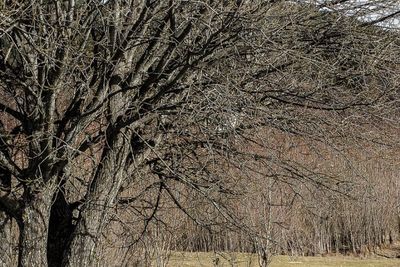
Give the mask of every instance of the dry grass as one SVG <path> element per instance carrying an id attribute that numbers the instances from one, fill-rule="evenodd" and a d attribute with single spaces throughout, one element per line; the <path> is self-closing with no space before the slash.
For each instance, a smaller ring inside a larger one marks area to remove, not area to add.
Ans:
<path id="1" fill-rule="evenodd" d="M 343 256 L 319 257 L 301 257 L 275 256 L 270 266 L 273 267 L 400 267 L 400 259 L 372 258 L 363 259 L 355 257 Z M 220 253 L 222 254 L 204 253 L 184 253 L 174 252 L 169 261 L 168 267 L 206 267 L 221 266 L 228 267 L 232 266 L 237 267 L 254 267 L 258 266 L 257 261 L 257 256 L 249 254 Z M 218 265 L 214 265 L 218 257 Z"/>

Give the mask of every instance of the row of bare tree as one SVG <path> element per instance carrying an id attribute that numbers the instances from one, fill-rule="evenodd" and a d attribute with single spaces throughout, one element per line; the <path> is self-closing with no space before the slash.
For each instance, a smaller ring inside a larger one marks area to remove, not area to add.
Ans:
<path id="1" fill-rule="evenodd" d="M 234 262 L 234 252 L 258 253 L 261 266 L 266 266 L 275 254 L 295 255 L 332 255 L 337 254 L 361 256 L 370 256 L 376 253 L 380 254 L 382 249 L 395 245 L 400 236 L 399 202 L 400 186 L 398 179 L 398 152 L 388 149 L 379 152 L 376 147 L 367 151 L 352 151 L 346 156 L 358 158 L 349 162 L 347 158 L 340 154 L 311 155 L 307 149 L 297 143 L 293 148 L 284 147 L 292 159 L 309 160 L 308 164 L 319 165 L 313 171 L 328 171 L 333 175 L 342 175 L 350 178 L 343 181 L 338 181 L 329 188 L 323 188 L 318 184 L 301 181 L 283 181 L 274 177 L 269 177 L 253 172 L 246 178 L 246 192 L 221 201 L 236 219 L 233 223 L 229 223 L 221 214 L 206 203 L 199 204 L 192 199 L 190 206 L 192 213 L 202 214 L 207 223 L 195 222 L 180 210 L 175 208 L 173 203 L 168 199 L 161 200 L 162 209 L 155 220 L 150 223 L 145 234 L 127 229 L 115 234 L 114 240 L 116 247 L 130 246 L 130 251 L 122 250 L 117 252 L 113 246 L 108 247 L 109 258 L 114 259 L 126 257 L 127 262 L 137 259 L 139 264 L 160 262 L 157 266 L 167 263 L 173 252 L 182 251 L 197 252 L 228 253 Z M 133 238 L 126 239 L 127 231 Z M 289 140 L 282 140 L 282 145 Z M 321 156 L 325 160 L 321 164 Z M 394 257 L 398 254 L 389 254 Z"/>
<path id="2" fill-rule="evenodd" d="M 146 216 L 141 215 L 145 222 L 146 232 L 130 228 L 126 221 L 119 219 L 127 216 L 125 206 L 121 206 L 116 223 L 110 225 L 110 229 L 118 229 L 117 225 L 125 225 L 120 232 L 113 232 L 111 241 L 107 243 L 105 257 L 115 262 L 124 257 L 124 265 L 136 261 L 139 266 L 160 263 L 156 266 L 165 266 L 173 252 L 179 251 L 202 252 L 233 252 L 231 260 L 235 262 L 235 253 L 240 252 L 254 253 L 259 254 L 260 266 L 266 266 L 275 254 L 298 255 L 328 255 L 339 254 L 361 256 L 369 256 L 379 252 L 383 248 L 392 246 L 399 240 L 400 232 L 399 201 L 400 187 L 398 179 L 398 148 L 378 145 L 358 149 L 350 143 L 348 151 L 329 151 L 325 148 L 311 148 L 300 141 L 298 137 L 286 138 L 275 136 L 276 152 L 280 151 L 281 156 L 291 160 L 292 165 L 300 169 L 292 169 L 286 174 L 269 174 L 269 170 L 262 163 L 242 171 L 233 166 L 218 165 L 219 173 L 227 179 L 224 184 L 235 181 L 235 190 L 224 196 L 215 203 L 206 202 L 195 192 L 184 187 L 174 187 L 179 196 L 178 200 L 184 207 L 176 208 L 176 203 L 168 197 L 163 196 L 159 199 L 157 216 L 151 222 L 145 221 Z M 148 208 L 154 208 L 154 203 L 149 202 L 159 196 L 158 191 L 148 195 Z M 299 176 L 300 171 L 308 174 Z"/>

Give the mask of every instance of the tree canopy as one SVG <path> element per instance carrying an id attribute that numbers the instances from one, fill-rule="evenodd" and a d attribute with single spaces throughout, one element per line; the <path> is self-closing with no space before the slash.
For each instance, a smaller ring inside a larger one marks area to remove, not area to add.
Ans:
<path id="1" fill-rule="evenodd" d="M 0 231 L 0 262 L 7 264 L 15 261 L 16 254 L 6 254 L 13 235 L 19 232 L 17 261 L 19 266 L 98 266 L 101 262 L 102 247 L 110 225 L 116 221 L 145 233 L 151 221 L 156 220 L 168 201 L 199 225 L 210 230 L 220 224 L 249 230 L 240 221 L 240 215 L 232 210 L 233 200 L 246 190 L 246 176 L 261 167 L 260 174 L 288 183 L 295 180 L 342 192 L 339 186 L 344 178 L 314 171 L 303 162 L 278 156 L 276 144 L 270 136 L 290 135 L 298 137 L 312 146 L 335 150 L 345 149 L 349 142 L 395 144 L 398 131 L 398 36 L 339 13 L 324 12 L 305 4 L 297 4 L 287 1 L 188 1 L 180 0 L 158 1 L 9 1 L 0 8 L 0 87 L 1 135 L 0 150 L 0 219 L 3 227 Z M 124 210 L 124 216 L 118 216 L 117 210 Z"/>

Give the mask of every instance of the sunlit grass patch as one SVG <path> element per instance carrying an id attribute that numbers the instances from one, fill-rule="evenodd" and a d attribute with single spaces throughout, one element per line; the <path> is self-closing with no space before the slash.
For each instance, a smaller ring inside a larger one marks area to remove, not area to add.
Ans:
<path id="1" fill-rule="evenodd" d="M 270 267 L 400 267 L 400 259 L 390 259 L 374 257 L 368 258 L 362 258 L 347 256 L 312 257 L 301 257 L 279 256 L 274 256 Z M 193 253 L 185 252 L 173 252 L 168 263 L 168 267 L 206 267 L 221 266 L 228 267 L 232 266 L 239 267 L 258 267 L 258 261 L 256 255 L 252 254 L 238 253 L 213 253 L 197 252 Z"/>

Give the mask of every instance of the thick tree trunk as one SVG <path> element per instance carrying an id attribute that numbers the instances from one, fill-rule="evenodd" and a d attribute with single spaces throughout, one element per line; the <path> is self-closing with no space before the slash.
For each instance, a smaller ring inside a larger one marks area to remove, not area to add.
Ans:
<path id="1" fill-rule="evenodd" d="M 47 261 L 47 246 L 48 230 L 52 197 L 49 191 L 45 190 L 44 192 L 37 193 L 26 205 L 23 210 L 22 217 L 22 224 L 20 225 L 19 252 L 19 266 L 39 267 L 48 266 Z"/>
<path id="2" fill-rule="evenodd" d="M 11 218 L 4 213 L 5 212 L 0 212 L 0 266 L 11 266 L 15 265 L 14 259 L 16 253 L 15 253 L 12 245 L 13 243 L 12 229 Z"/>
<path id="3" fill-rule="evenodd" d="M 110 217 L 110 212 L 115 206 L 117 198 L 122 182 L 125 177 L 124 164 L 129 151 L 129 142 L 127 139 L 127 133 L 123 134 L 120 133 L 103 153 L 102 158 L 103 159 L 91 185 L 89 193 L 87 197 L 86 202 L 75 230 L 69 247 L 68 254 L 65 255 L 63 266 L 96 266 L 101 265 L 100 262 L 98 247 L 102 233 L 105 227 L 109 223 Z"/>

